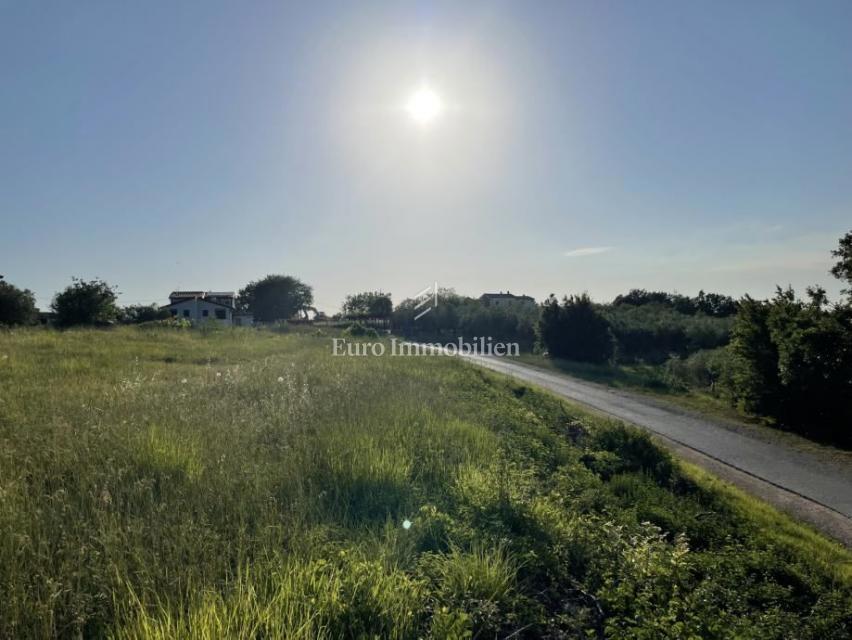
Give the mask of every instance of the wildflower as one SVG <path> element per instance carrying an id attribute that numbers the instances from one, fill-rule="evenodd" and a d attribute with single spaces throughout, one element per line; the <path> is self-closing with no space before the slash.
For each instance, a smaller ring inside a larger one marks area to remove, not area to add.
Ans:
<path id="1" fill-rule="evenodd" d="M 215 376 L 217 377 L 215 378 L 220 378 L 222 374 L 220 373 L 222 372 L 216 372 Z"/>
<path id="2" fill-rule="evenodd" d="M 8 355 L 7 354 L 3 354 L 2 359 L 2 360 L 6 360 L 8 359 Z"/>
<path id="3" fill-rule="evenodd" d="M 187 384 L 187 382 L 188 382 L 186 378 L 184 378 L 181 380 L 181 384 Z"/>
<path id="4" fill-rule="evenodd" d="M 283 383 L 284 382 L 284 378 L 283 376 L 279 376 L 277 379 L 277 380 L 279 383 Z"/>
<path id="5" fill-rule="evenodd" d="M 407 530 L 410 529 L 410 528 L 412 524 L 410 520 L 406 519 L 405 519 L 402 524 L 403 529 Z"/>

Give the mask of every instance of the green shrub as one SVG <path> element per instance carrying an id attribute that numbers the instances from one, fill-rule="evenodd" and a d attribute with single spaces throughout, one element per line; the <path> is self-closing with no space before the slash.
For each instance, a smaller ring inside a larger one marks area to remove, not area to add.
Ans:
<path id="1" fill-rule="evenodd" d="M 358 322 L 353 322 L 345 329 L 343 333 L 348 336 L 354 337 L 373 338 L 379 338 L 378 332 L 374 328 L 365 326 Z"/>
<path id="2" fill-rule="evenodd" d="M 731 390 L 733 370 L 733 360 L 730 352 L 725 346 L 711 350 L 701 350 L 694 353 L 685 358 L 674 356 L 666 362 L 664 370 L 665 379 L 669 387 L 677 389 L 694 389 L 708 392 L 717 395 L 726 394 Z"/>

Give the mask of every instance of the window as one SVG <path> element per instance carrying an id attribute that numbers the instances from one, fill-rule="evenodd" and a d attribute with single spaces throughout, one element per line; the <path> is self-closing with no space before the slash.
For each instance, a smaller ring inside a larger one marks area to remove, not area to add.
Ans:
<path id="1" fill-rule="evenodd" d="M 190 310 L 186 309 L 184 310 L 183 311 L 183 315 L 185 318 L 189 318 L 190 316 Z"/>
<path id="2" fill-rule="evenodd" d="M 208 317 L 209 315 L 209 310 L 205 309 L 203 310 L 202 311 L 202 316 L 204 317 Z"/>
<path id="3" fill-rule="evenodd" d="M 227 318 L 226 311 L 225 309 L 216 309 L 215 312 L 216 318 L 220 320 L 224 320 Z"/>

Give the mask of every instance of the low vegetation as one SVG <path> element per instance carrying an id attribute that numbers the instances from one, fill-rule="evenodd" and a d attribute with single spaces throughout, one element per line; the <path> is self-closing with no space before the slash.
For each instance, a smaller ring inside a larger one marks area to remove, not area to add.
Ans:
<path id="1" fill-rule="evenodd" d="M 154 324 L 108 330 L 13 330 L 0 337 L 0 637 L 229 638 L 492 638 L 845 638 L 852 632 L 850 554 L 773 512 L 769 515 L 677 464 L 639 432 L 586 415 L 552 397 L 450 358 L 332 357 L 329 337 L 305 332 L 195 331 Z"/>
<path id="2" fill-rule="evenodd" d="M 392 324 L 394 332 L 409 339 L 427 342 L 455 342 L 460 338 L 471 343 L 477 337 L 490 337 L 496 342 L 513 342 L 519 344 L 520 349 L 531 350 L 535 347 L 537 326 L 540 311 L 539 307 L 519 305 L 504 307 L 487 306 L 477 299 L 459 295 L 449 289 L 442 289 L 439 295 L 440 303 L 424 315 L 420 316 L 425 307 L 418 308 L 416 300 L 403 300 L 393 311 Z"/>

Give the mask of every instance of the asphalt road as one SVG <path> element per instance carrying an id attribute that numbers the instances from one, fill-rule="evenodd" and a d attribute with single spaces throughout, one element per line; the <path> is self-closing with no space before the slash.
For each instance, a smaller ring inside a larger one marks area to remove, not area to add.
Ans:
<path id="1" fill-rule="evenodd" d="M 724 466 L 750 477 L 746 483 L 734 482 L 783 508 L 789 506 L 790 497 L 774 501 L 767 492 L 754 491 L 747 485 L 755 479 L 822 507 L 832 521 L 831 526 L 821 526 L 820 519 L 805 518 L 836 537 L 849 539 L 847 535 L 852 528 L 852 471 L 829 463 L 817 455 L 790 447 L 781 442 L 761 438 L 702 415 L 663 404 L 643 395 L 610 388 L 557 373 L 552 373 L 503 358 L 476 356 L 464 356 L 466 360 L 545 388 L 559 395 L 643 428 L 675 444 L 675 449 L 685 449 L 713 462 L 702 465 L 717 473 Z"/>

